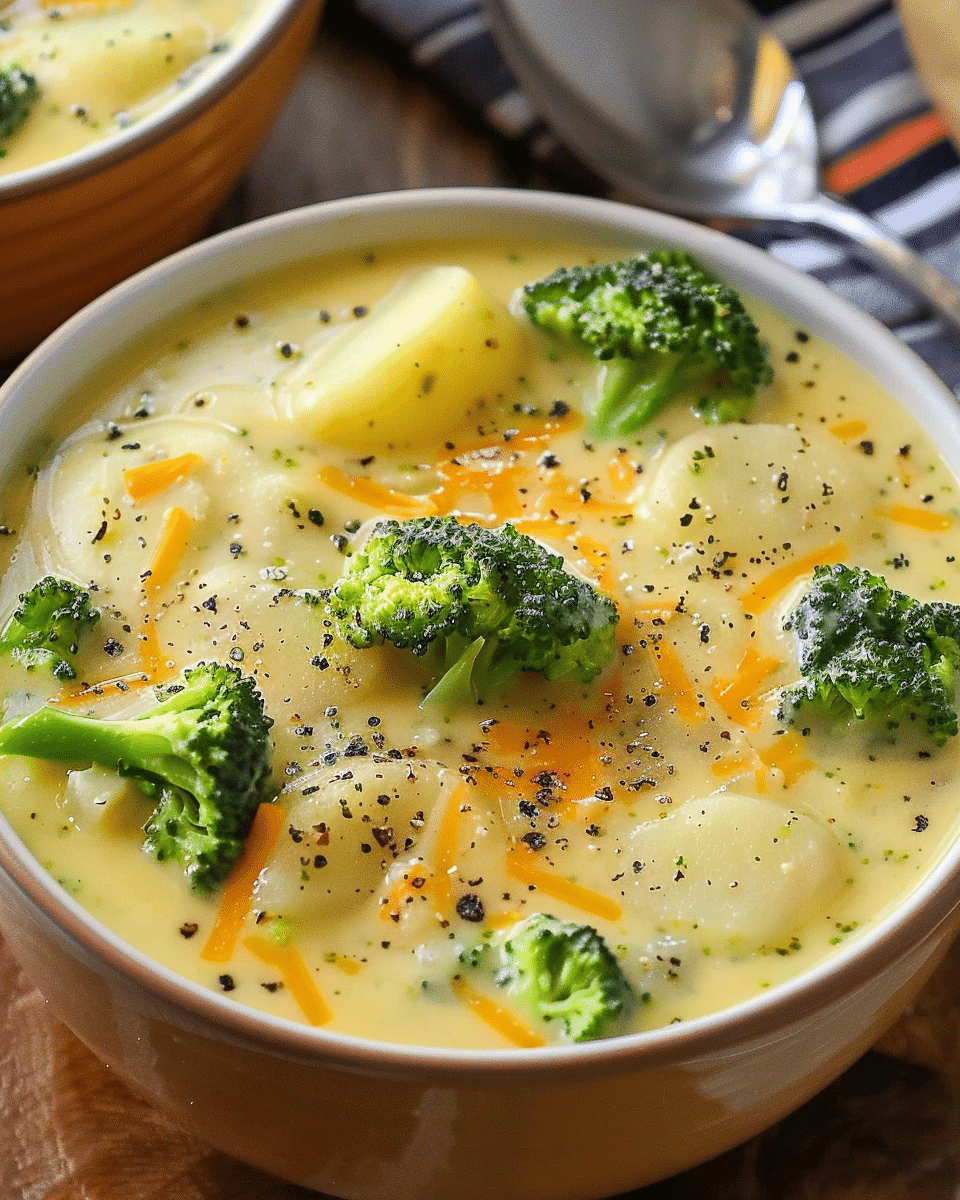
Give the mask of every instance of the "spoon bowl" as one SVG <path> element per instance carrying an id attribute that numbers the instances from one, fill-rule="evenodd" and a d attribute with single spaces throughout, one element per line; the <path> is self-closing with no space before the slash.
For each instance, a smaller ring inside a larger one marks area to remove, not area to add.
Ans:
<path id="1" fill-rule="evenodd" d="M 492 32 L 511 70 L 539 113 L 581 159 L 631 200 L 689 217 L 810 226 L 826 230 L 849 241 L 871 264 L 915 293 L 960 333 L 960 289 L 878 222 L 821 190 L 817 130 L 807 91 L 782 44 L 744 0 L 601 0 L 572 9 L 564 0 L 483 0 Z"/>

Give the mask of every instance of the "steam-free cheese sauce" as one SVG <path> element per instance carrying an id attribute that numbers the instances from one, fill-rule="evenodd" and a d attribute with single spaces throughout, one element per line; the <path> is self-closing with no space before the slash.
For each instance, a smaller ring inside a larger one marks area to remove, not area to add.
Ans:
<path id="1" fill-rule="evenodd" d="M 206 65 L 245 35 L 262 4 L 257 0 L 66 0 L 65 4 L 44 0 L 12 0 L 0 7 L 0 69 L 16 65 L 35 79 L 40 94 L 27 119 L 11 137 L 0 141 L 0 175 L 56 160 L 129 127 L 176 96 Z"/>
<path id="2" fill-rule="evenodd" d="M 775 718 L 778 689 L 799 676 L 783 617 L 817 561 L 859 562 L 919 598 L 959 601 L 956 480 L 912 419 L 832 347 L 753 304 L 777 375 L 744 424 L 709 427 L 681 402 L 636 438 L 596 442 L 585 432 L 599 365 L 552 347 L 504 309 L 516 287 L 560 265 L 589 260 L 591 248 L 458 244 L 351 254 L 236 287 L 158 332 L 77 400 L 93 415 L 12 486 L 2 517 L 10 560 L 1 595 L 4 613 L 43 572 L 62 573 L 92 587 L 103 617 L 82 654 L 82 683 L 66 695 L 74 710 L 107 716 L 143 711 L 154 683 L 199 660 L 220 659 L 256 676 L 275 724 L 274 776 L 285 818 L 234 951 L 225 962 L 202 955 L 221 900 L 193 893 L 175 864 L 158 864 L 140 848 L 150 802 L 109 772 L 11 757 L 0 760 L 3 809 L 39 860 L 93 914 L 146 954 L 235 1001 L 300 1021 L 312 1013 L 280 958 L 262 961 L 266 944 L 302 962 L 328 1028 L 374 1038 L 439 1045 L 508 1046 L 512 1040 L 453 984 L 463 954 L 486 932 L 538 911 L 594 926 L 617 956 L 635 995 L 617 1031 L 668 1025 L 750 998 L 826 958 L 896 904 L 936 862 L 957 831 L 957 739 L 938 749 L 909 727 L 891 741 L 863 729 L 784 728 Z M 552 683 L 524 673 L 502 699 L 451 710 L 418 707 L 429 682 L 423 662 L 390 646 L 352 650 L 304 593 L 331 586 L 375 517 L 449 512 L 488 524 L 513 521 L 614 597 L 620 612 L 616 661 L 592 684 Z M 458 312 L 413 394 L 396 390 L 404 369 L 388 337 L 363 338 L 392 288 L 424 263 L 469 268 L 448 278 Z M 0 677 L 9 716 L 60 690 L 7 661 Z M 132 498 L 124 472 L 181 455 L 191 456 L 157 493 Z M 175 511 L 184 514 L 180 546 L 155 578 L 157 549 Z M 482 338 L 456 340 L 473 319 Z"/>

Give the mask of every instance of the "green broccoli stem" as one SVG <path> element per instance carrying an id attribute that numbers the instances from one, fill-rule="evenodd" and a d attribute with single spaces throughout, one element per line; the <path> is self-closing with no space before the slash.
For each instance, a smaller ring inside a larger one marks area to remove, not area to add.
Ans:
<path id="1" fill-rule="evenodd" d="M 752 403 L 751 396 L 731 388 L 725 390 L 719 385 L 710 395 L 698 401 L 695 406 L 698 413 L 709 424 L 716 425 L 742 421 L 746 419 Z"/>
<path id="2" fill-rule="evenodd" d="M 675 399 L 689 391 L 692 405 L 701 417 L 710 424 L 721 424 L 745 419 L 751 405 L 752 397 L 735 388 L 720 370 L 710 373 L 709 366 L 700 355 L 682 355 L 665 351 L 650 351 L 639 358 L 632 359 L 618 356 L 606 361 L 601 384 L 600 402 L 594 414 L 591 426 L 594 435 L 604 439 L 628 436 L 648 423 Z"/>
<path id="3" fill-rule="evenodd" d="M 443 672 L 421 702 L 420 707 L 435 706 L 448 706 L 459 707 L 476 701 L 477 695 L 474 673 L 477 660 L 490 640 L 481 636 L 470 641 L 459 636 L 452 635 L 444 639 L 444 665 Z"/>
<path id="4" fill-rule="evenodd" d="M 154 775 L 189 791 L 196 785 L 196 773 L 176 756 L 168 736 L 151 728 L 152 718 L 104 721 L 67 712 L 49 704 L 0 728 L 0 754 L 19 755 L 63 762 L 87 762 L 119 771 L 122 775 Z"/>
<path id="5" fill-rule="evenodd" d="M 476 702 L 482 696 L 488 699 L 501 693 L 521 668 L 515 657 L 506 652 L 502 643 L 494 636 L 480 636 L 471 640 L 457 634 L 452 634 L 443 639 L 443 672 L 421 702 L 420 707 L 435 705 L 460 707 Z"/>
<path id="6" fill-rule="evenodd" d="M 640 428 L 666 407 L 679 389 L 675 379 L 680 373 L 680 355 L 652 352 L 637 359 L 615 357 L 606 361 L 602 377 L 600 401 L 591 423 L 592 433 L 599 438 L 608 439 L 626 436 Z"/>
<path id="7" fill-rule="evenodd" d="M 183 671 L 180 680 L 154 689 L 158 703 L 137 717 L 116 720 L 75 714 L 57 705 L 48 705 L 0 727 L 0 752 L 73 764 L 93 763 L 134 781 L 155 808 L 144 827 L 144 849 L 161 862 L 170 860 L 180 865 L 194 889 L 207 890 L 224 880 L 238 857 L 257 808 L 269 789 L 272 769 L 269 731 L 273 724 L 254 679 L 230 665 L 201 662 Z"/>

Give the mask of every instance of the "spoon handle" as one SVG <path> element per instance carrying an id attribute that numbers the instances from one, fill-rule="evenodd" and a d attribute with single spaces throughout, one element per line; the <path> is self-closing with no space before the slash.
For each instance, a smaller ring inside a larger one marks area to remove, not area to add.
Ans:
<path id="1" fill-rule="evenodd" d="M 820 227 L 842 235 L 858 246 L 873 265 L 902 284 L 922 299 L 951 326 L 955 334 L 960 335 L 960 289 L 932 265 L 874 219 L 825 193 L 820 193 L 814 200 L 796 206 L 795 217 L 804 223 Z"/>

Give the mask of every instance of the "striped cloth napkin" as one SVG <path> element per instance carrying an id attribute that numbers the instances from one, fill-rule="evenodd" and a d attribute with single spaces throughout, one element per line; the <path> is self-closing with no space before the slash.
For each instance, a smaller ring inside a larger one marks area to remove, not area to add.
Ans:
<path id="1" fill-rule="evenodd" d="M 908 52 L 893 4 L 868 0 L 754 0 L 776 34 L 784 41 L 809 89 L 821 140 L 825 187 L 879 220 L 960 284 L 960 159 L 942 119 L 928 98 Z M 573 162 L 567 149 L 560 147 L 521 93 L 497 49 L 478 3 L 467 0 L 352 0 L 360 15 L 404 48 L 413 63 L 453 97 L 473 110 L 499 135 L 522 144 L 534 157 L 560 165 Z M 927 315 L 917 301 L 851 258 L 838 243 L 800 231 L 791 237 L 779 229 L 775 237 L 754 229 L 737 235 L 766 248 L 776 257 L 812 275 L 892 328 L 960 395 L 960 336 Z M 606 191 L 585 169 L 576 177 L 576 190 Z"/>

